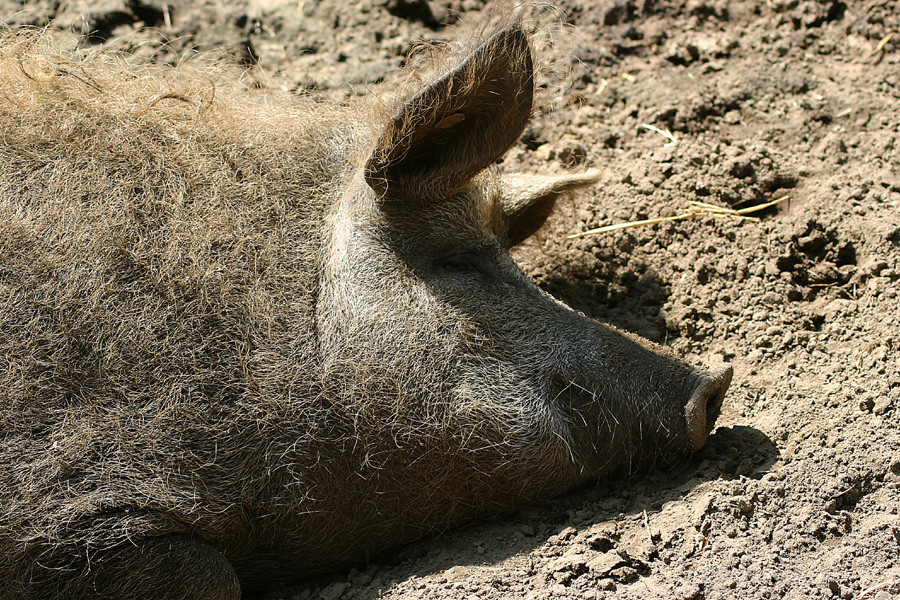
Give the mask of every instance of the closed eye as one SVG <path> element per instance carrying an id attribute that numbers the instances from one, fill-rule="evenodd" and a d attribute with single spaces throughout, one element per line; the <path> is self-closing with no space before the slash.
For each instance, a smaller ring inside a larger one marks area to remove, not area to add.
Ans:
<path id="1" fill-rule="evenodd" d="M 444 257 L 435 262 L 438 270 L 450 275 L 473 275 L 492 276 L 494 272 L 489 256 L 485 253 L 481 252 L 465 252 Z"/>

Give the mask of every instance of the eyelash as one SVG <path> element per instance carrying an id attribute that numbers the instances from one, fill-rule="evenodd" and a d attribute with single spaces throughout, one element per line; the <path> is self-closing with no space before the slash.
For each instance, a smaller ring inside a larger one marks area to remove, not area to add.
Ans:
<path id="1" fill-rule="evenodd" d="M 465 254 L 450 256 L 442 260 L 440 266 L 447 271 L 459 273 L 475 271 L 476 272 L 483 272 L 477 263 L 479 262 L 473 255 Z"/>
<path id="2" fill-rule="evenodd" d="M 490 270 L 486 263 L 485 257 L 479 253 L 473 252 L 457 254 L 443 258 L 438 263 L 439 268 L 448 273 L 461 275 L 470 274 L 490 275 Z"/>

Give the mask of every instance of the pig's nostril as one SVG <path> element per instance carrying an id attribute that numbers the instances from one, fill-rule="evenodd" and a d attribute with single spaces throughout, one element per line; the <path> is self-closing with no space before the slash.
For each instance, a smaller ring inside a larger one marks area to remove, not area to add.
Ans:
<path id="1" fill-rule="evenodd" d="M 704 376 L 699 384 L 695 389 L 685 408 L 688 434 L 691 448 L 696 451 L 702 447 L 709 435 L 719 415 L 725 394 L 731 382 L 733 371 L 730 366 L 724 366 L 714 371 L 710 376 Z"/>

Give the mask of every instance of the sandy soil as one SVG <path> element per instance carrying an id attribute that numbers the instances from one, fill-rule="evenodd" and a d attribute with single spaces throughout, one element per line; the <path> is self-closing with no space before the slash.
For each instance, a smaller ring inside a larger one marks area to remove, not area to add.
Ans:
<path id="1" fill-rule="evenodd" d="M 570 87 L 554 95 L 506 160 L 508 167 L 545 171 L 589 164 L 605 170 L 602 184 L 558 210 L 545 233 L 517 252 L 521 263 L 547 290 L 591 315 L 658 341 L 697 362 L 732 361 L 737 373 L 719 427 L 703 450 L 669 470 L 629 475 L 532 506 L 497 522 L 483 522 L 414 544 L 350 570 L 273 593 L 279 599 L 449 598 L 618 598 L 623 599 L 830 598 L 886 600 L 900 595 L 900 99 L 900 5 L 892 0 L 571 0 L 560 3 L 572 30 L 558 39 L 556 61 L 570 70 Z M 452 38 L 460 22 L 475 20 L 485 5 L 477 0 L 258 0 L 247 3 L 139 0 L 0 2 L 0 21 L 68 28 L 94 37 L 85 43 L 119 48 L 171 64 L 193 51 L 215 48 L 244 65 L 260 85 L 338 97 L 366 93 L 402 62 L 416 41 Z M 689 212 L 692 199 L 740 209 L 787 195 L 790 200 L 758 214 L 758 221 L 708 217 L 571 239 L 567 235 L 614 223 Z"/>

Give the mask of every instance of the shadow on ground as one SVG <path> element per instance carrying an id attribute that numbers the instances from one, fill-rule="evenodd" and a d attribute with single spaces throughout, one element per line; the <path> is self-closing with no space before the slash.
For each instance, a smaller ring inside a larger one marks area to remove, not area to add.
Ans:
<path id="1" fill-rule="evenodd" d="M 555 540 L 565 542 L 587 532 L 598 532 L 591 539 L 595 550 L 620 552 L 617 522 L 642 518 L 645 513 L 652 514 L 668 503 L 682 500 L 701 484 L 711 481 L 761 477 L 778 460 L 780 453 L 775 443 L 759 430 L 750 427 L 735 426 L 717 429 L 702 450 L 692 456 L 682 458 L 667 467 L 644 468 L 631 474 L 625 474 L 548 499 L 494 520 L 481 520 L 460 529 L 432 536 L 379 556 L 367 564 L 356 565 L 309 581 L 304 585 L 278 588 L 267 598 L 350 598 L 362 600 L 376 600 L 385 590 L 423 578 L 440 583 L 442 572 L 453 572 L 445 579 L 450 582 L 465 579 L 461 573 L 473 568 L 488 570 L 501 563 L 507 572 L 518 556 L 527 562 L 527 556 L 543 547 L 552 547 Z M 523 576 L 538 575 L 525 563 Z M 639 558 L 629 558 L 629 564 L 646 567 Z"/>

